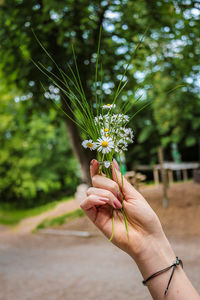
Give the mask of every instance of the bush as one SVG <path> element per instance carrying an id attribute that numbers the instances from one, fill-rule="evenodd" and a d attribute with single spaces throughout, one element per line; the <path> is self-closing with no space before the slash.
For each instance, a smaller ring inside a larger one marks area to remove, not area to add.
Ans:
<path id="1" fill-rule="evenodd" d="M 53 201 L 58 193 L 65 193 L 65 195 L 71 195 L 75 192 L 79 179 L 78 163 L 74 157 L 66 134 L 66 128 L 63 120 L 58 118 L 58 114 L 53 106 L 46 112 L 41 112 L 28 114 L 29 106 L 28 101 L 18 101 L 17 98 L 11 100 L 7 95 L 1 98 L 0 107 L 0 141 L 1 145 L 0 152 L 0 203 L 10 203 L 15 206 L 26 207 L 32 207 L 50 201 L 51 198 Z"/>

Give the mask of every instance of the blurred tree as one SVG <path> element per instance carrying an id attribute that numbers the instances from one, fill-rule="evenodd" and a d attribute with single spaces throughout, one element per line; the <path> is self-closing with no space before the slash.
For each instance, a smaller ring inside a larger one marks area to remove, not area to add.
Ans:
<path id="1" fill-rule="evenodd" d="M 95 62 L 99 29 L 103 23 L 104 29 L 102 39 L 102 53 L 104 89 L 104 101 L 109 103 L 112 99 L 112 92 L 116 87 L 133 50 L 144 31 L 149 25 L 149 31 L 144 42 L 132 60 L 126 78 L 130 79 L 122 96 L 122 101 L 129 101 L 138 94 L 143 93 L 142 101 L 148 99 L 152 100 L 152 112 L 143 112 L 147 119 L 145 120 L 140 116 L 135 119 L 135 125 L 137 137 L 135 146 L 128 155 L 129 162 L 137 154 L 141 159 L 155 161 L 155 149 L 162 142 L 166 146 L 172 142 L 180 143 L 186 147 L 196 146 L 199 129 L 199 102 L 197 78 L 199 78 L 200 67 L 197 63 L 199 54 L 199 17 L 200 13 L 198 1 L 174 1 L 170 0 L 162 1 L 155 1 L 105 0 L 101 1 L 77 0 L 63 1 L 43 0 L 7 0 L 1 5 L 0 12 L 0 53 L 1 57 L 0 68 L 3 75 L 3 80 L 9 90 L 14 83 L 18 94 L 23 95 L 31 94 L 29 105 L 25 112 L 28 123 L 37 112 L 46 113 L 48 105 L 44 101 L 44 95 L 40 82 L 41 80 L 48 91 L 51 99 L 55 96 L 54 89 L 48 79 L 43 76 L 30 61 L 30 58 L 40 61 L 56 74 L 56 68 L 34 39 L 31 29 L 32 27 L 39 38 L 58 64 L 65 69 L 68 62 L 74 68 L 70 43 L 75 45 L 80 73 L 87 98 L 93 102 Z M 73 150 L 80 162 L 84 181 L 89 182 L 88 172 L 90 152 L 84 150 L 80 145 L 80 134 L 78 129 L 70 120 L 66 119 L 67 128 Z M 178 84 L 189 84 L 173 93 L 167 93 Z M 152 155 L 149 159 L 149 152 L 144 151 L 144 145 L 151 149 Z M 62 100 L 57 94 L 56 101 Z M 67 109 L 63 101 L 63 107 Z"/>
<path id="2" fill-rule="evenodd" d="M 46 201 L 45 195 L 52 195 L 57 191 L 65 190 L 65 194 L 70 195 L 74 193 L 78 182 L 78 171 L 77 162 L 73 155 L 67 139 L 63 140 L 65 128 L 63 122 L 57 118 L 56 111 L 48 105 L 49 110 L 45 112 L 38 111 L 37 115 L 32 113 L 31 117 L 27 117 L 26 111 L 31 109 L 29 99 L 30 95 L 19 97 L 13 97 L 14 89 L 12 93 L 1 93 L 0 112 L 0 175 L 1 179 L 0 184 L 0 202 L 10 202 L 19 206 L 25 207 L 38 205 Z"/>

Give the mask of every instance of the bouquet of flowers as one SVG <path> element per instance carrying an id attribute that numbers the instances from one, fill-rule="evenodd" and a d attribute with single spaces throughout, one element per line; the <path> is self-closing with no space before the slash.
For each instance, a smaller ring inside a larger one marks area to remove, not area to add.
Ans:
<path id="1" fill-rule="evenodd" d="M 95 103 L 89 102 L 86 96 L 82 85 L 77 63 L 74 47 L 72 45 L 72 49 L 75 66 L 75 72 L 68 63 L 68 65 L 71 75 L 66 74 L 56 63 L 48 52 L 43 46 L 36 36 L 35 37 L 42 48 L 54 63 L 61 76 L 59 77 L 39 62 L 33 62 L 41 72 L 43 72 L 60 91 L 65 97 L 66 104 L 74 118 L 73 118 L 68 114 L 55 102 L 54 102 L 74 123 L 80 127 L 86 138 L 82 143 L 83 147 L 92 151 L 96 151 L 97 155 L 97 159 L 100 163 L 99 173 L 104 173 L 107 177 L 112 178 L 111 165 L 113 165 L 113 158 L 117 155 L 121 168 L 121 154 L 125 151 L 127 151 L 128 144 L 132 143 L 134 137 L 132 129 L 127 127 L 128 122 L 142 109 L 149 104 L 145 105 L 130 117 L 126 114 L 139 99 L 139 97 L 132 102 L 126 102 L 120 105 L 117 105 L 117 99 L 122 90 L 125 86 L 127 82 L 123 84 L 123 80 L 130 63 L 128 63 L 122 76 L 113 98 L 113 100 L 111 104 L 103 102 L 103 79 L 102 66 L 101 64 L 100 87 L 98 87 L 98 73 L 101 33 L 101 29 L 100 29 L 95 72 Z M 127 233 L 128 236 L 128 224 L 124 207 L 123 202 L 124 201 L 123 194 L 119 187 L 122 203 L 122 208 L 121 210 L 123 215 Z M 134 52 L 134 54 L 141 43 L 144 35 L 137 45 Z M 114 233 L 114 216 L 113 218 L 113 231 L 110 240 L 112 240 Z M 96 90 L 100 88 L 100 97 Z"/>

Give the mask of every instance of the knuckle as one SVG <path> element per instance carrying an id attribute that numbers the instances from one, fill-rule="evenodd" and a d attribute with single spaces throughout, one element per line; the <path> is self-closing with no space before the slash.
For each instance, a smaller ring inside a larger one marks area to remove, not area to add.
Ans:
<path id="1" fill-rule="evenodd" d="M 86 193 L 88 197 L 90 194 L 91 196 L 93 189 L 91 186 L 90 189 L 89 187 Z"/>
<path id="2" fill-rule="evenodd" d="M 117 191 L 118 189 L 118 184 L 116 182 L 112 182 L 111 187 L 113 191 Z"/>
<path id="3" fill-rule="evenodd" d="M 84 205 L 86 200 L 83 200 L 80 204 L 80 208 L 83 209 L 84 209 Z"/>
<path id="4" fill-rule="evenodd" d="M 93 199 L 93 195 L 89 195 L 87 198 L 87 201 L 91 203 Z"/>
<path id="5" fill-rule="evenodd" d="M 112 193 L 110 191 L 106 190 L 105 193 L 105 197 L 110 198 L 112 197 Z"/>

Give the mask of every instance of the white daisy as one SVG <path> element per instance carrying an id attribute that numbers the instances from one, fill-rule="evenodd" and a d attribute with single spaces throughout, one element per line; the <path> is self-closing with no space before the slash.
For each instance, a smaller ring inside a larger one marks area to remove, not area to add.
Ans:
<path id="1" fill-rule="evenodd" d="M 109 135 L 109 127 L 108 129 L 109 126 L 106 127 L 101 129 L 101 133 L 103 137 L 105 135 L 107 138 Z"/>
<path id="2" fill-rule="evenodd" d="M 109 168 L 111 164 L 111 162 L 109 161 L 104 161 L 104 164 L 105 168 Z"/>
<path id="3" fill-rule="evenodd" d="M 116 105 L 114 104 L 105 104 L 107 105 L 103 105 L 103 109 L 111 110 L 111 109 L 116 107 Z"/>
<path id="4" fill-rule="evenodd" d="M 87 149 L 88 147 L 91 151 L 96 149 L 97 147 L 96 143 L 95 143 L 91 140 L 85 140 L 82 142 L 82 146 Z"/>
<path id="5" fill-rule="evenodd" d="M 96 145 L 97 143 L 97 151 L 99 151 L 103 153 L 104 154 L 111 152 L 114 147 L 114 143 L 112 139 L 109 137 L 107 137 L 103 136 L 103 137 L 98 139 Z"/>

